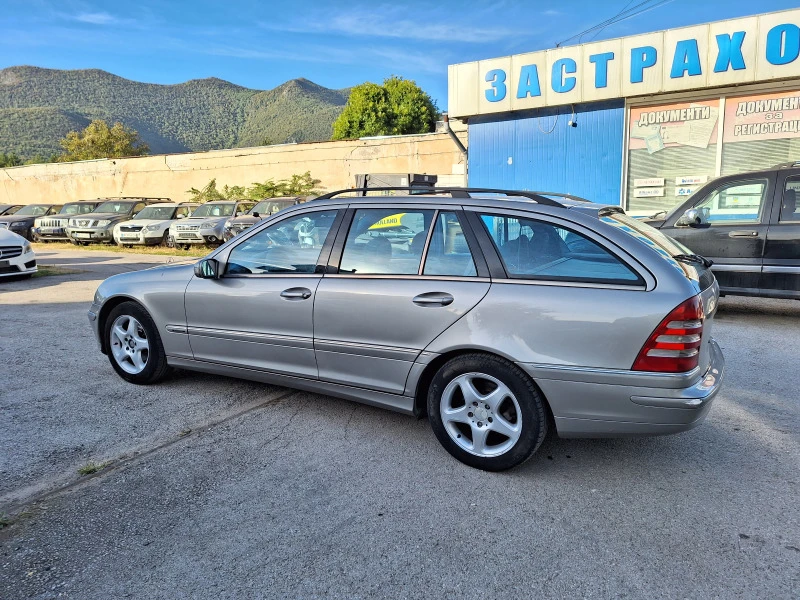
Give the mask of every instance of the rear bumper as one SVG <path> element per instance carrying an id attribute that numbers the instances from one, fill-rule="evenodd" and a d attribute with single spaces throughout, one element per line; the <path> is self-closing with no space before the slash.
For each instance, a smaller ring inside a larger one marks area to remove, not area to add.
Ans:
<path id="1" fill-rule="evenodd" d="M 564 377 L 555 378 L 544 375 L 540 366 L 520 364 L 535 380 L 548 400 L 555 419 L 558 434 L 562 437 L 621 437 L 671 434 L 689 430 L 702 423 L 709 411 L 713 400 L 721 388 L 724 370 L 724 356 L 715 340 L 709 340 L 710 364 L 705 374 L 695 374 L 691 383 L 685 381 L 685 375 L 657 376 L 653 374 L 617 371 L 604 374 L 599 370 L 566 371 Z"/>

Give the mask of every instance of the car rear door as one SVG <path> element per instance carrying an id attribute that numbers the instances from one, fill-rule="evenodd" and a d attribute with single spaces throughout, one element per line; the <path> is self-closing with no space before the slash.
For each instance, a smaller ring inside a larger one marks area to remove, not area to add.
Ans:
<path id="1" fill-rule="evenodd" d="M 244 234 L 240 241 L 218 256 L 222 267 L 222 276 L 218 279 L 193 278 L 187 287 L 185 297 L 188 335 L 194 357 L 198 360 L 316 379 L 317 369 L 313 346 L 313 309 L 316 293 L 338 225 L 344 212 L 335 206 L 322 209 L 293 212 L 255 232 Z"/>
<path id="2" fill-rule="evenodd" d="M 797 202 L 800 195 L 800 175 L 794 170 L 795 174 L 779 172 L 774 203 L 765 245 L 763 269 L 760 286 L 762 295 L 771 296 L 800 298 L 800 209 Z"/>
<path id="3" fill-rule="evenodd" d="M 458 207 L 415 204 L 388 206 L 384 204 L 352 206 L 334 245 L 328 270 L 318 287 L 314 309 L 314 343 L 320 379 L 355 386 L 399 394 L 403 392 L 409 372 L 415 360 L 427 345 L 477 304 L 490 289 L 489 273 L 474 237 Z"/>
<path id="4" fill-rule="evenodd" d="M 693 251 L 714 261 L 712 269 L 723 291 L 738 290 L 757 295 L 760 282 L 764 250 L 775 184 L 774 174 L 756 174 L 721 180 L 691 206 L 702 214 L 702 227 L 689 226 L 682 219 L 682 214 L 675 215 L 660 229 Z"/>

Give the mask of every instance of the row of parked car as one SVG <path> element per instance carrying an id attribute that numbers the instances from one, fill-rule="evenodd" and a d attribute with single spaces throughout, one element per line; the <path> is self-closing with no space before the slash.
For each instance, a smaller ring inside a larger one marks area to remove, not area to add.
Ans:
<path id="1" fill-rule="evenodd" d="M 162 245 L 188 248 L 193 244 L 218 245 L 240 233 L 262 219 L 284 208 L 300 203 L 301 198 L 278 198 L 259 201 L 216 201 L 203 204 L 187 202 L 176 203 L 164 198 L 125 197 L 77 201 L 64 204 L 34 204 L 26 206 L 0 205 L 0 229 L 7 229 L 31 241 L 70 241 L 78 246 L 93 243 L 115 243 L 122 246 L 145 245 Z"/>

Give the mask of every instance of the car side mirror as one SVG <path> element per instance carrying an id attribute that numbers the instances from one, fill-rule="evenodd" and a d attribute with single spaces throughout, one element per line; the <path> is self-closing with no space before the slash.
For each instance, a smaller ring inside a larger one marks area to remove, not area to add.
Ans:
<path id="1" fill-rule="evenodd" d="M 182 219 L 186 217 L 186 215 L 184 214 L 180 214 L 176 215 L 177 220 L 178 219 Z"/>
<path id="2" fill-rule="evenodd" d="M 260 218 L 260 214 L 258 212 L 254 212 L 253 214 L 252 212 L 252 216 L 256 218 Z"/>
<path id="3" fill-rule="evenodd" d="M 686 210 L 682 216 L 677 220 L 675 225 L 678 227 L 705 228 L 710 226 L 702 209 L 692 208 Z"/>
<path id="4" fill-rule="evenodd" d="M 220 275 L 220 263 L 215 259 L 203 259 L 194 265 L 194 273 L 196 277 L 204 279 L 219 279 Z"/>

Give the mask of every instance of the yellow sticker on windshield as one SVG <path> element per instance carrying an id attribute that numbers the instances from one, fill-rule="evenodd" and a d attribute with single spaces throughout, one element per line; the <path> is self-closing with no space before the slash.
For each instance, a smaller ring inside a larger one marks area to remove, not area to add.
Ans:
<path id="1" fill-rule="evenodd" d="M 406 213 L 397 213 L 399 214 L 392 215 L 385 217 L 369 227 L 370 230 L 397 227 L 401 225 L 402 216 L 403 218 Z"/>

